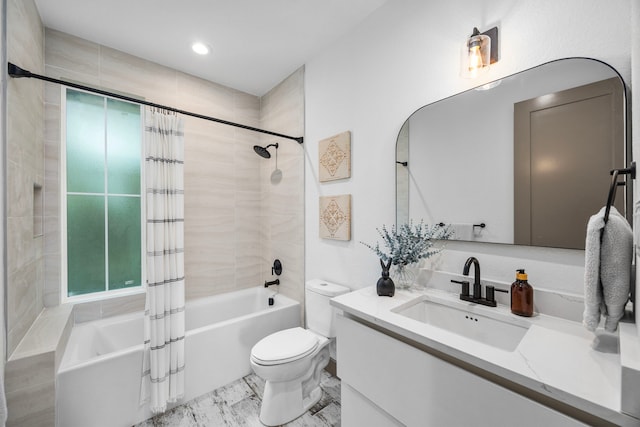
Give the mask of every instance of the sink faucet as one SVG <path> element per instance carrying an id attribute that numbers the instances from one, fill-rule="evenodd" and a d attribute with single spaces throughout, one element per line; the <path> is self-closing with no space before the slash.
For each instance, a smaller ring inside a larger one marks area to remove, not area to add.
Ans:
<path id="1" fill-rule="evenodd" d="M 469 257 L 466 261 L 463 270 L 463 275 L 468 276 L 472 263 L 474 266 L 474 274 L 473 295 L 469 295 L 469 282 L 465 281 L 451 280 L 451 282 L 462 285 L 462 291 L 460 295 L 460 299 L 466 301 L 484 305 L 492 307 L 496 307 L 497 305 L 495 298 L 495 292 L 501 292 L 508 293 L 508 291 L 496 288 L 492 285 L 486 285 L 486 298 L 482 298 L 482 288 L 480 280 L 480 268 L 479 261 L 474 257 Z"/>
<path id="2" fill-rule="evenodd" d="M 477 300 L 481 299 L 481 294 L 480 271 L 480 265 L 478 260 L 474 257 L 469 257 L 464 264 L 463 273 L 464 276 L 468 276 L 471 265 L 472 263 L 474 266 L 474 274 L 473 295 L 473 299 Z"/>

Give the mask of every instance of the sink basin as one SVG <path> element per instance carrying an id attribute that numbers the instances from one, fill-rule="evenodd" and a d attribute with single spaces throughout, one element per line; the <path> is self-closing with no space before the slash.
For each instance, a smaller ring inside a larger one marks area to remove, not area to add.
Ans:
<path id="1" fill-rule="evenodd" d="M 391 311 L 411 319 L 443 329 L 448 331 L 503 350 L 514 351 L 528 330 L 528 326 L 497 319 L 456 307 L 437 302 L 426 296 L 421 296 Z"/>

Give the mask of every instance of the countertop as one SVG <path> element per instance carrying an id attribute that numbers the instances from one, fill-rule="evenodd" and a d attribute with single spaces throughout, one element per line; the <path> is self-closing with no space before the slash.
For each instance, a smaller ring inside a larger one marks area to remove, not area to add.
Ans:
<path id="1" fill-rule="evenodd" d="M 508 306 L 501 304 L 494 308 L 461 301 L 456 293 L 430 288 L 418 290 L 397 290 L 393 297 L 378 297 L 374 285 L 333 298 L 331 304 L 348 314 L 479 368 L 581 410 L 620 425 L 640 425 L 640 420 L 621 412 L 621 362 L 619 334 L 598 330 L 595 334 L 586 330 L 581 323 L 538 313 L 532 317 L 526 318 L 512 314 Z M 427 295 L 472 313 L 527 326 L 529 330 L 513 351 L 507 351 L 407 317 L 391 311 L 423 295 Z"/>

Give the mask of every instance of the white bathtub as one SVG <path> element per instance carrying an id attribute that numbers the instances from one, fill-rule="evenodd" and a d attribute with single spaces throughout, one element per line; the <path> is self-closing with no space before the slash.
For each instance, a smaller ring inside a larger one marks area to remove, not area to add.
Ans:
<path id="1" fill-rule="evenodd" d="M 127 427 L 151 417 L 148 405 L 138 406 L 143 345 L 143 313 L 134 313 L 76 325 L 72 331 L 57 375 L 56 394 L 57 425 L 67 427 Z M 276 331 L 300 325 L 300 304 L 282 295 L 275 295 L 275 305 L 268 307 L 268 298 L 274 292 L 264 288 L 253 288 L 187 302 L 186 306 L 185 373 L 185 402 L 249 374 L 251 370 L 249 359 L 252 346 L 262 338 Z"/>

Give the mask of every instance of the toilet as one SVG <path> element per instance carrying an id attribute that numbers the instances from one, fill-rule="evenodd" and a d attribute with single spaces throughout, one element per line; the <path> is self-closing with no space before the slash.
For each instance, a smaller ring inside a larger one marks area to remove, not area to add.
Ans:
<path id="1" fill-rule="evenodd" d="M 319 401 L 322 392 L 319 386 L 321 372 L 330 360 L 330 344 L 335 336 L 335 328 L 334 323 L 335 311 L 329 302 L 331 298 L 349 292 L 348 288 L 321 280 L 315 279 L 307 282 L 305 288 L 305 297 L 307 329 L 296 327 L 276 332 L 264 338 L 254 345 L 251 351 L 250 361 L 252 368 L 257 375 L 266 381 L 263 396 L 260 413 L 260 421 L 267 426 L 275 426 L 287 423 L 300 416 Z"/>

